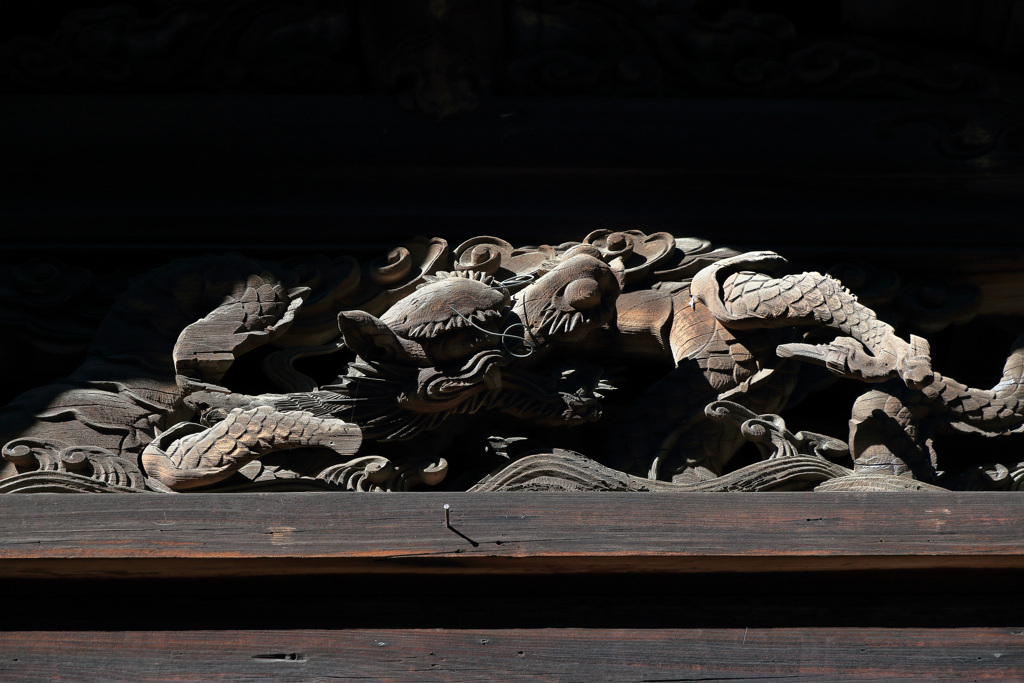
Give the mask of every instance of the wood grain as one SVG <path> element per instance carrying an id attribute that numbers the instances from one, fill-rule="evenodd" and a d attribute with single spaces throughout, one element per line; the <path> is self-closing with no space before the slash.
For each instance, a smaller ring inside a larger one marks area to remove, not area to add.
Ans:
<path id="1" fill-rule="evenodd" d="M 7 679 L 56 677 L 77 679 L 138 680 L 364 679 L 379 680 L 585 680 L 678 681 L 735 679 L 821 681 L 853 676 L 858 680 L 891 680 L 911 676 L 940 680 L 1024 678 L 1024 630 L 1008 628 L 893 629 L 889 628 L 808 629 L 800 628 L 667 629 L 568 628 L 527 630 L 517 629 L 379 629 L 279 631 L 9 632 L 1 636 L 0 674 Z"/>
<path id="2" fill-rule="evenodd" d="M 0 531 L 0 577 L 167 577 L 339 573 L 498 573 L 766 571 L 942 568 L 1024 568 L 1024 535 L 1018 522 L 1024 512 L 1024 499 L 1013 495 L 924 493 L 894 495 L 787 493 L 759 494 L 548 494 L 482 493 L 374 495 L 315 493 L 287 494 L 121 495 L 77 496 L 46 494 L 0 497 L 0 513 L 7 522 Z M 451 505 L 451 528 L 445 528 L 442 504 Z"/>
<path id="3" fill-rule="evenodd" d="M 677 680 L 743 678 L 830 680 L 845 676 L 864 680 L 1021 677 L 1022 596 L 1014 587 L 1022 585 L 1020 571 L 863 571 L 809 574 L 573 575 L 369 575 L 302 577 L 74 581 L 6 581 L 4 609 L 0 614 L 0 678 L 204 679 L 239 678 L 300 680 L 361 677 L 376 680 L 538 679 L 543 680 Z M 97 609 L 105 600 L 115 600 L 117 608 Z"/>

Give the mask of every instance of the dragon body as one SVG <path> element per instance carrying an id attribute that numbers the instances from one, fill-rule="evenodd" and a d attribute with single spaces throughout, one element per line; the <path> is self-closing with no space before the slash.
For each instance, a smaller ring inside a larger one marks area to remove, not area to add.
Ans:
<path id="1" fill-rule="evenodd" d="M 1016 345 L 1000 383 L 991 390 L 972 389 L 932 371 L 927 342 L 915 336 L 905 340 L 834 278 L 816 272 L 781 274 L 787 263 L 773 252 L 740 253 L 661 233 L 594 231 L 581 242 L 518 248 L 494 237 L 473 238 L 450 253 L 445 240 L 417 238 L 381 260 L 361 265 L 346 257 L 277 265 L 232 256 L 191 259 L 151 272 L 119 299 L 98 332 L 87 360 L 70 378 L 20 396 L 0 416 L 7 453 L 21 453 L 37 440 L 93 446 L 138 466 L 155 489 L 191 490 L 227 483 L 258 461 L 295 448 L 328 454 L 323 482 L 350 481 L 348 456 L 388 469 L 366 452 L 393 443 L 420 443 L 470 417 L 497 413 L 543 429 L 591 425 L 602 431 L 600 461 L 624 473 L 704 491 L 702 482 L 722 476 L 735 452 L 755 433 L 748 422 L 724 419 L 707 406 L 728 404 L 752 416 L 782 412 L 796 392 L 806 363 L 824 366 L 832 375 L 875 385 L 854 404 L 849 443 L 855 470 L 937 479 L 929 438 L 944 429 L 1000 434 L 1024 430 L 1024 351 Z M 602 377 L 606 365 L 654 364 L 660 374 L 607 416 L 604 395 L 615 382 Z M 273 389 L 256 393 L 233 390 L 238 360 L 257 351 L 263 362 L 245 384 Z M 296 368 L 296 361 L 322 355 L 338 367 L 334 377 L 318 381 Z M 0 477 L 24 476 L 27 457 L 9 459 Z M 415 470 L 432 473 L 416 480 L 438 483 L 445 468 L 435 463 Z M 816 329 L 816 344 L 802 333 Z"/>

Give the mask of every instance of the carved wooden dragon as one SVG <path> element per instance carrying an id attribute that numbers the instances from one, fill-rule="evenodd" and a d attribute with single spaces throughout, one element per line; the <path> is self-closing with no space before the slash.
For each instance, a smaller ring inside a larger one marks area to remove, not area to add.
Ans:
<path id="1" fill-rule="evenodd" d="M 539 488 L 716 490 L 826 487 L 899 490 L 943 483 L 930 439 L 948 429 L 1000 434 L 1024 430 L 1024 343 L 1016 344 L 1001 382 L 991 390 L 974 390 L 932 371 L 927 341 L 917 336 L 905 340 L 831 276 L 816 273 L 780 274 L 787 262 L 772 252 L 741 253 L 662 233 L 598 230 L 577 243 L 517 248 L 495 237 L 473 238 L 449 253 L 445 240 L 417 238 L 378 261 L 360 265 L 350 257 L 269 264 L 234 256 L 194 258 L 155 270 L 123 295 L 100 328 L 87 361 L 69 379 L 23 394 L 0 413 L 5 462 L 0 490 L 181 490 L 262 484 L 392 490 L 442 482 L 448 469 L 445 449 L 467 424 L 499 424 L 484 415 L 511 417 L 535 443 L 563 428 L 584 425 L 602 447 L 587 457 L 548 447 L 480 480 L 476 490 Z M 800 369 L 810 362 L 835 375 L 876 385 L 854 404 L 848 443 L 807 432 L 791 434 L 777 416 L 802 389 Z M 609 366 L 637 367 L 637 363 L 661 368 L 652 382 L 630 377 L 602 377 Z M 748 440 L 760 444 L 762 460 L 729 473 L 730 460 Z M 334 379 L 316 380 L 302 368 L 313 362 L 336 368 Z M 630 399 L 607 414 L 605 396 L 613 388 L 625 389 Z"/>

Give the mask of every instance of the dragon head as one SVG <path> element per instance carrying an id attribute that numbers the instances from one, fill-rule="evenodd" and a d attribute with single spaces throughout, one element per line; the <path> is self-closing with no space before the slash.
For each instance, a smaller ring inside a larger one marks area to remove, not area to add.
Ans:
<path id="1" fill-rule="evenodd" d="M 505 291 L 490 286 L 489 278 L 479 273 L 444 273 L 431 277 L 426 284 L 393 306 L 379 318 L 362 311 L 346 311 L 339 314 L 339 326 L 347 346 L 364 360 L 393 362 L 422 367 L 427 367 L 461 362 L 483 350 L 495 348 L 500 338 L 499 327 L 507 312 L 509 297 Z"/>
<path id="2" fill-rule="evenodd" d="M 378 318 L 360 310 L 340 313 L 339 324 L 345 343 L 358 357 L 334 384 L 323 388 L 338 395 L 330 400 L 341 409 L 342 416 L 359 424 L 366 439 L 402 441 L 439 426 L 448 416 L 495 408 L 541 423 L 577 424 L 595 419 L 601 414 L 586 392 L 567 392 L 560 386 L 510 366 L 519 356 L 506 345 L 512 328 L 524 325 L 529 347 L 574 343 L 613 319 L 620 286 L 610 266 L 586 253 L 573 255 L 518 293 L 513 304 L 506 289 L 493 287 L 491 278 L 479 272 L 440 273 Z"/>
<path id="3" fill-rule="evenodd" d="M 358 357 L 336 384 L 324 388 L 339 393 L 338 402 L 363 429 L 367 438 L 402 441 L 439 425 L 448 415 L 478 411 L 501 385 L 500 367 L 509 359 L 500 345 L 500 326 L 508 314 L 509 294 L 490 285 L 490 278 L 480 273 L 440 273 L 378 318 L 363 311 L 346 311 L 339 314 L 339 326 L 346 344 Z"/>
<path id="4" fill-rule="evenodd" d="M 581 341 L 591 332 L 611 322 L 615 316 L 615 303 L 620 291 L 620 285 L 611 267 L 596 257 L 585 253 L 578 253 L 568 257 L 557 266 L 517 294 L 513 310 L 527 330 L 527 334 L 535 346 L 571 344 Z"/>

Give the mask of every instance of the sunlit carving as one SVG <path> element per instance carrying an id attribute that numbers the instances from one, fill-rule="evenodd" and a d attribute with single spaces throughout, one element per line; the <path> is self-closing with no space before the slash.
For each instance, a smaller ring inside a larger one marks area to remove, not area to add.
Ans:
<path id="1" fill-rule="evenodd" d="M 1024 431 L 1024 342 L 1015 344 L 999 384 L 988 390 L 970 388 L 932 370 L 928 341 L 912 334 L 904 338 L 832 275 L 789 272 L 784 258 L 770 251 L 742 253 L 662 232 L 597 230 L 578 242 L 520 248 L 490 235 L 470 239 L 452 250 L 444 239 L 417 238 L 362 266 L 350 257 L 295 259 L 279 264 L 229 256 L 190 258 L 151 271 L 123 293 L 100 324 L 85 363 L 67 379 L 24 393 L 0 413 L 4 441 L 1 490 L 166 491 L 274 489 L 395 490 L 435 486 L 466 490 L 638 490 L 705 491 L 793 489 L 916 490 L 928 488 L 1017 488 L 1021 464 L 976 462 L 956 472 L 943 473 L 932 441 L 948 431 L 997 436 Z M 780 416 L 824 371 L 843 381 L 870 385 L 850 406 L 850 434 L 792 433 Z M 920 294 L 861 264 L 836 268 L 881 301 L 914 300 Z M 947 306 L 932 307 L 922 319 L 929 330 L 969 319 L 977 293 L 959 287 Z M 747 463 L 732 461 L 745 442 L 757 446 Z"/>

